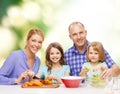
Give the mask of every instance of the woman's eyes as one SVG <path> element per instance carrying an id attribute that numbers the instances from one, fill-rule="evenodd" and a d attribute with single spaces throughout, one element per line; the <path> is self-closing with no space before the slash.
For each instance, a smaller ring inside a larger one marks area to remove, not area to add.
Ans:
<path id="1" fill-rule="evenodd" d="M 37 40 L 32 40 L 32 42 L 37 42 Z M 42 44 L 42 41 L 38 41 L 38 43 Z"/>

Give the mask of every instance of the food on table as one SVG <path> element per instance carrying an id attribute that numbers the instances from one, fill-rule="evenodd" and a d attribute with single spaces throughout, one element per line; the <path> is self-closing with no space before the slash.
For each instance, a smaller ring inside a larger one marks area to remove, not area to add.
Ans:
<path id="1" fill-rule="evenodd" d="M 101 87 L 105 86 L 105 80 L 101 79 L 100 76 L 101 75 L 96 74 L 98 75 L 93 75 L 92 81 L 91 82 L 91 86 L 96 87 Z"/>
<path id="2" fill-rule="evenodd" d="M 25 82 L 22 86 L 23 87 L 28 87 L 35 86 L 42 87 L 44 85 L 52 85 L 52 80 L 47 78 L 44 80 L 39 80 L 41 81 L 35 80 L 33 80 L 29 82 Z"/>
<path id="3" fill-rule="evenodd" d="M 23 87 L 34 86 L 38 86 L 42 87 L 43 85 L 43 83 L 39 81 L 32 81 L 28 82 L 25 82 L 23 85 Z"/>
<path id="4" fill-rule="evenodd" d="M 45 80 L 41 80 L 40 82 L 42 82 L 44 84 L 51 85 L 52 83 L 52 79 L 50 79 L 47 77 L 46 76 Z"/>

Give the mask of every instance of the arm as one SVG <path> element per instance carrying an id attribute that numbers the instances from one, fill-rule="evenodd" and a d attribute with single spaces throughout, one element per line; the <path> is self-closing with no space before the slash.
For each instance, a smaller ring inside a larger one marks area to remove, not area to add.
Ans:
<path id="1" fill-rule="evenodd" d="M 116 76 L 120 75 L 120 68 L 116 65 L 118 64 L 114 64 L 112 67 L 114 77 L 115 76 Z"/>
<path id="2" fill-rule="evenodd" d="M 30 70 L 26 70 L 28 71 L 25 71 L 22 73 L 21 74 L 18 78 L 15 79 L 14 84 L 18 84 L 24 80 L 28 77 L 30 78 L 30 80 L 33 78 L 34 74 L 34 72 Z"/>
<path id="3" fill-rule="evenodd" d="M 82 68 L 81 73 L 80 71 L 80 76 L 86 76 L 86 75 L 88 71 L 86 68 Z"/>
<path id="4" fill-rule="evenodd" d="M 69 65 L 64 65 L 66 66 L 65 71 L 64 77 L 65 76 L 70 76 L 70 69 Z"/>
<path id="5" fill-rule="evenodd" d="M 16 78 L 14 77 L 10 77 L 12 72 L 14 71 L 15 63 L 16 59 L 15 61 L 14 56 L 15 58 L 14 54 L 11 54 L 5 61 L 3 65 L 0 70 L 0 84 L 14 84 L 14 82 Z"/>
<path id="6" fill-rule="evenodd" d="M 61 77 L 65 76 L 69 76 L 70 74 L 70 69 L 69 65 L 65 65 L 61 66 L 63 67 L 60 72 L 62 73 L 60 73 L 56 75 L 57 74 L 52 74 L 47 77 L 50 79 L 56 80 L 58 83 L 62 83 Z"/>
<path id="7" fill-rule="evenodd" d="M 115 63 L 107 51 L 105 49 L 105 54 L 106 60 L 105 61 L 107 65 L 108 68 L 111 68 L 114 63 L 115 65 Z"/>
<path id="8" fill-rule="evenodd" d="M 57 83 L 61 84 L 62 82 L 61 78 L 58 77 L 52 74 L 50 74 L 50 75 L 46 77 L 49 79 L 56 80 L 57 82 Z"/>
<path id="9" fill-rule="evenodd" d="M 86 76 L 87 72 L 90 70 L 90 66 L 89 63 L 91 62 L 87 62 L 82 65 L 82 69 L 79 75 L 82 76 Z"/>
<path id="10" fill-rule="evenodd" d="M 98 63 L 100 64 L 100 69 L 102 72 L 108 69 L 107 64 L 106 66 L 106 62 L 102 62 Z"/>
<path id="11" fill-rule="evenodd" d="M 103 71 L 102 75 L 101 73 L 101 78 L 105 79 L 106 77 L 111 76 L 109 77 L 114 76 L 118 76 L 118 75 L 120 71 L 119 67 L 117 65 L 112 59 L 107 51 L 105 51 L 106 59 L 106 63 L 108 67 L 108 69 Z"/>
<path id="12" fill-rule="evenodd" d="M 16 51 L 18 52 L 14 52 L 8 56 L 8 57 L 5 61 L 3 65 L 0 70 L 0 84 L 5 84 L 10 85 L 17 84 L 23 81 L 23 80 L 27 80 L 24 78 L 28 78 L 29 77 L 31 73 L 30 73 L 26 71 L 27 69 L 26 64 L 23 59 L 22 57 L 23 57 L 20 51 Z"/>

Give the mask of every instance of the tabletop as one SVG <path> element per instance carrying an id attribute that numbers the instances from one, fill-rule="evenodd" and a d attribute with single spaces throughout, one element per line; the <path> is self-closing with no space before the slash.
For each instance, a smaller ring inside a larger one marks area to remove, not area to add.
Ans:
<path id="1" fill-rule="evenodd" d="M 60 87 L 56 88 L 22 88 L 21 85 L 0 85 L 0 94 L 109 94 L 105 92 L 105 88 L 97 88 L 93 87 L 86 85 L 88 86 L 80 86 L 77 88 L 66 88 L 63 83 L 62 85 L 61 83 Z M 119 94 L 120 94 L 120 92 L 118 93 L 115 94 Z M 116 93 L 112 93 L 114 94 Z"/>

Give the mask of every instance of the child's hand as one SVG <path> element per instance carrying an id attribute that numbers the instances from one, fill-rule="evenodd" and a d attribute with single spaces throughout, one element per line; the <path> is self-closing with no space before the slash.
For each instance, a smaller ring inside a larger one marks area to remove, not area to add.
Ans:
<path id="1" fill-rule="evenodd" d="M 56 82 L 58 83 L 62 83 L 62 80 L 54 75 L 52 74 L 50 75 L 46 78 L 50 79 L 58 81 Z"/>
<path id="2" fill-rule="evenodd" d="M 86 76 L 86 75 L 89 70 L 89 69 L 85 67 L 81 70 L 80 75 L 81 76 Z"/>
<path id="3" fill-rule="evenodd" d="M 83 67 L 86 69 L 87 73 L 90 69 L 89 67 Z"/>
<path id="4" fill-rule="evenodd" d="M 56 80 L 58 78 L 52 74 L 50 74 L 47 78 L 54 80 Z"/>

